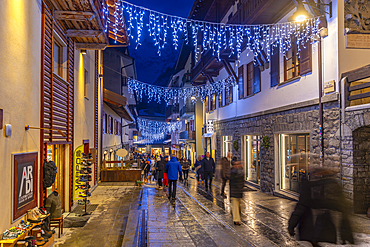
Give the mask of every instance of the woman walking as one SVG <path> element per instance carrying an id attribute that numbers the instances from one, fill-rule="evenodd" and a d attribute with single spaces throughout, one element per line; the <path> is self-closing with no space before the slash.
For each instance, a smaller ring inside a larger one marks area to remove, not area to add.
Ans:
<path id="1" fill-rule="evenodd" d="M 196 178 L 197 178 L 198 185 L 200 185 L 201 180 L 203 185 L 204 184 L 203 179 L 203 169 L 201 159 L 202 161 L 202 157 L 203 156 L 199 155 L 194 165 L 196 174 Z"/>

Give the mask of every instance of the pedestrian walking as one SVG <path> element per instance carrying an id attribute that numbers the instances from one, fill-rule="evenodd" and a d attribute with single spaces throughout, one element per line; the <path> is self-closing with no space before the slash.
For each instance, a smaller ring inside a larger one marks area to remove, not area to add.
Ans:
<path id="1" fill-rule="evenodd" d="M 168 161 L 165 167 L 168 169 L 169 189 L 169 193 L 168 197 L 171 203 L 175 203 L 174 202 L 176 198 L 176 195 L 177 181 L 179 177 L 179 175 L 182 176 L 182 169 L 180 164 L 175 156 L 173 156 L 170 161 Z"/>
<path id="2" fill-rule="evenodd" d="M 149 164 L 145 162 L 143 161 L 145 160 L 141 160 L 141 167 L 142 173 L 141 171 L 142 177 L 142 181 L 143 179 L 144 183 L 147 183 L 147 178 L 149 169 L 147 168 L 149 168 Z"/>
<path id="3" fill-rule="evenodd" d="M 212 157 L 210 157 L 210 153 L 208 152 L 207 151 L 206 156 L 202 161 L 202 165 L 204 170 L 203 175 L 204 173 L 205 187 L 205 188 L 207 192 L 209 187 L 212 191 L 212 183 L 213 175 L 215 171 L 215 163 Z M 209 185 L 208 183 L 209 180 Z"/>
<path id="4" fill-rule="evenodd" d="M 353 244 L 354 242 L 352 231 L 348 217 L 349 206 L 347 204 L 340 185 L 335 176 L 336 172 L 326 168 L 318 167 L 310 169 L 310 182 L 306 179 L 302 182 L 299 200 L 289 220 L 288 231 L 291 236 L 295 235 L 294 227 L 298 226 L 300 241 L 308 241 L 314 246 L 319 246 L 318 242 L 337 243 L 337 230 L 331 216 L 330 210 L 341 212 L 340 229 L 340 239 L 342 240 L 342 244 L 346 244 L 346 242 Z M 311 211 L 315 209 L 315 214 Z M 314 215 L 318 215 L 315 220 Z"/>
<path id="5" fill-rule="evenodd" d="M 224 192 L 227 181 L 229 176 L 230 170 L 230 162 L 228 158 L 226 157 L 222 157 L 220 162 L 221 164 L 221 178 L 222 182 L 221 191 L 221 196 L 226 196 L 225 192 Z"/>
<path id="6" fill-rule="evenodd" d="M 230 171 L 229 182 L 230 193 L 230 197 L 232 209 L 233 220 L 235 225 L 241 225 L 241 210 L 240 203 L 243 196 L 244 180 L 244 175 L 242 163 L 241 161 L 235 161 L 237 162 L 233 162 L 232 167 Z"/>
<path id="7" fill-rule="evenodd" d="M 190 167 L 190 163 L 189 160 L 186 159 L 186 157 L 184 157 L 181 165 L 184 176 L 184 184 L 188 183 L 188 176 Z"/>
<path id="8" fill-rule="evenodd" d="M 163 187 L 164 186 L 168 187 L 168 167 L 167 169 L 166 165 L 168 161 L 168 156 L 165 156 L 164 159 L 165 168 L 164 169 L 163 183 Z"/>
<path id="9" fill-rule="evenodd" d="M 203 171 L 202 161 L 202 157 L 203 156 L 199 155 L 194 165 L 196 174 L 196 178 L 199 186 L 201 181 L 202 183 L 203 184 L 204 184 L 203 177 L 203 173 L 204 169 Z"/>
<path id="10" fill-rule="evenodd" d="M 156 167 L 158 183 L 158 189 L 162 189 L 162 180 L 164 176 L 165 166 L 167 162 L 165 159 L 161 159 L 159 156 L 157 159 Z"/>

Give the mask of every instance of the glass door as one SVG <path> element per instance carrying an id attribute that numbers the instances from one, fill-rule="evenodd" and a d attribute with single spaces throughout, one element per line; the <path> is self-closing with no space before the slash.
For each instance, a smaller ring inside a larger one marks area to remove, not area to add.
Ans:
<path id="1" fill-rule="evenodd" d="M 245 138 L 246 142 L 245 145 L 245 149 L 246 155 L 245 155 L 247 167 L 246 175 L 247 179 L 248 180 L 258 184 L 260 180 L 260 156 L 261 140 L 260 136 L 246 136 Z"/>

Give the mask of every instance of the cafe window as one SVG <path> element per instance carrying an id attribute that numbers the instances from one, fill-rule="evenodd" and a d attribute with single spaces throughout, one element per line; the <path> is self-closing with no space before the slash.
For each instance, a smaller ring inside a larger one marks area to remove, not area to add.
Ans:
<path id="1" fill-rule="evenodd" d="M 280 180 L 280 189 L 293 191 L 298 192 L 300 191 L 302 182 L 309 179 L 310 153 L 310 138 L 309 134 L 282 134 L 279 136 L 280 148 Z"/>
<path id="2" fill-rule="evenodd" d="M 53 63 L 54 67 L 53 68 L 53 72 L 61 77 L 63 77 L 63 49 L 62 45 L 61 45 L 56 41 L 55 40 L 53 47 L 53 55 L 54 59 Z"/>
<path id="3" fill-rule="evenodd" d="M 259 184 L 260 180 L 260 172 L 261 168 L 260 166 L 261 162 L 260 160 L 261 140 L 261 136 L 257 135 L 249 135 L 244 137 L 244 155 L 246 162 L 246 170 L 245 168 L 246 174 L 246 179 L 249 181 Z"/>

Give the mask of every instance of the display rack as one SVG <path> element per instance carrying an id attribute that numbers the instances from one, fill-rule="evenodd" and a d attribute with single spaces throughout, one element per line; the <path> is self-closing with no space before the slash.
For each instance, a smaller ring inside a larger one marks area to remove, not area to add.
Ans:
<path id="1" fill-rule="evenodd" d="M 83 198 L 84 212 L 83 216 L 92 214 L 88 212 L 87 211 L 87 206 L 88 202 L 87 198 L 91 196 L 90 192 L 89 191 L 89 186 L 90 188 L 89 182 L 93 180 L 91 176 L 92 172 L 92 167 L 91 169 L 93 159 L 92 158 L 92 154 L 90 153 L 86 154 L 82 153 L 79 174 L 79 182 L 77 186 L 78 187 L 82 190 L 84 191 L 78 195 Z"/>

